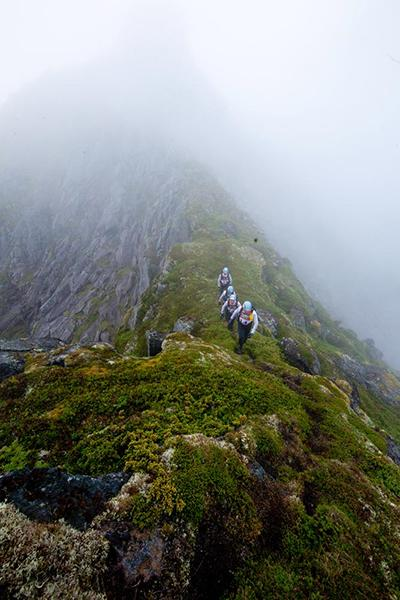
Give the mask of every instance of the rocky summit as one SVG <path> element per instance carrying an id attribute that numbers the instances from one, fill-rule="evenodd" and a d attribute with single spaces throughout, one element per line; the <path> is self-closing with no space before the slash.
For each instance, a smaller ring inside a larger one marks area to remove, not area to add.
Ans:
<path id="1" fill-rule="evenodd" d="M 0 250 L 1 313 L 0 320 L 0 590 L 4 598 L 171 599 L 394 599 L 400 597 L 400 380 L 387 366 L 371 340 L 364 341 L 332 319 L 325 309 L 311 298 L 295 276 L 288 261 L 277 254 L 247 215 L 239 211 L 221 186 L 199 166 L 175 161 L 133 163 L 116 160 L 115 168 L 101 173 L 70 173 L 59 190 L 65 201 L 56 211 L 50 195 L 28 207 L 9 181 L 7 200 L 1 199 Z M 240 300 L 251 299 L 259 315 L 260 325 L 239 356 L 235 351 L 237 340 L 219 317 L 216 280 L 223 265 L 229 265 Z"/>

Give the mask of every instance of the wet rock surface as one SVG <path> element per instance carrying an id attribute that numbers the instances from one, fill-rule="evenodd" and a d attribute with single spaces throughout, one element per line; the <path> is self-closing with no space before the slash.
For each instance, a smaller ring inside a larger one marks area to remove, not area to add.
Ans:
<path id="1" fill-rule="evenodd" d="M 251 474 L 259 480 L 262 481 L 267 477 L 267 474 L 263 466 L 256 461 L 254 460 L 248 464 L 248 468 Z"/>
<path id="2" fill-rule="evenodd" d="M 55 531 L 60 537 L 60 526 L 64 535 L 81 544 L 108 542 L 105 560 L 98 568 L 101 575 L 101 588 L 107 598 L 138 598 L 142 597 L 183 598 L 188 582 L 188 571 L 193 553 L 193 537 L 185 527 L 176 527 L 168 535 L 159 529 L 148 530 L 135 527 L 130 519 L 129 506 L 121 509 L 121 505 L 127 498 L 124 492 L 132 480 L 127 473 L 113 473 L 96 478 L 80 475 L 71 475 L 54 468 L 17 471 L 0 476 L 0 502 L 7 502 L 2 507 L 12 507 L 8 511 L 17 509 L 29 519 L 23 530 L 35 523 L 42 524 L 43 528 L 39 529 L 32 525 L 33 542 L 37 543 L 41 532 L 47 531 L 46 545 Z M 46 555 L 45 566 L 48 570 L 53 559 Z M 37 552 L 45 557 L 47 548 L 43 546 Z M 70 547 L 60 549 L 60 554 L 74 550 Z M 81 547 L 80 552 L 87 558 L 87 549 Z M 7 594 L 8 590 L 0 587 L 0 591 Z"/>
<path id="3" fill-rule="evenodd" d="M 21 373 L 24 369 L 25 362 L 24 358 L 20 354 L 12 352 L 4 352 L 0 351 L 0 381 L 1 381 L 8 377 Z"/>
<path id="4" fill-rule="evenodd" d="M 108 560 L 108 570 L 105 582 L 108 598 L 138 598 L 142 597 L 181 598 L 185 597 L 185 588 L 188 584 L 187 579 L 187 572 L 193 552 L 192 541 L 185 531 L 176 531 L 173 536 L 165 536 L 157 529 L 152 532 L 139 531 L 128 520 L 105 522 L 100 529 L 110 544 L 110 550 Z"/>
<path id="5" fill-rule="evenodd" d="M 176 333 L 192 333 L 194 329 L 195 325 L 195 321 L 189 317 L 180 317 L 175 323 L 173 328 L 173 332 Z"/>
<path id="6" fill-rule="evenodd" d="M 358 389 L 356 385 L 353 385 L 352 390 L 350 396 L 350 408 L 356 412 L 358 412 L 360 407 L 360 397 Z"/>
<path id="7" fill-rule="evenodd" d="M 317 355 L 312 348 L 303 348 L 297 341 L 292 338 L 283 338 L 280 343 L 281 347 L 286 358 L 291 365 L 296 367 L 305 372 L 311 374 L 316 375 L 320 374 L 321 370 L 320 362 Z"/>
<path id="8" fill-rule="evenodd" d="M 389 404 L 397 404 L 400 400 L 400 385 L 398 380 L 382 367 L 377 365 L 361 363 L 346 354 L 341 354 L 336 361 L 338 366 L 341 371 L 348 379 L 354 383 L 365 386 L 368 390 Z"/>
<path id="9" fill-rule="evenodd" d="M 306 321 L 305 316 L 302 310 L 298 308 L 294 307 L 295 308 L 292 308 L 290 312 L 290 316 L 294 326 L 297 328 L 303 330 L 301 331 L 306 331 Z"/>
<path id="10" fill-rule="evenodd" d="M 394 439 L 389 436 L 387 440 L 387 454 L 396 464 L 400 466 L 400 445 L 395 442 Z"/>
<path id="11" fill-rule="evenodd" d="M 0 339 L 0 352 L 21 352 L 44 351 L 49 351 L 54 349 L 63 345 L 61 340 L 53 338 L 20 338 L 18 339 L 13 339 L 9 340 L 5 339 Z"/>
<path id="12" fill-rule="evenodd" d="M 261 324 L 262 324 L 269 330 L 273 337 L 277 337 L 278 333 L 278 328 L 279 326 L 278 321 L 271 312 L 261 309 L 257 309 L 257 314 L 259 318 Z"/>
<path id="13" fill-rule="evenodd" d="M 63 346 L 63 341 L 52 338 L 17 338 L 15 339 L 0 339 L 0 381 L 6 378 L 23 372 L 25 365 L 25 354 L 32 352 L 50 352 Z"/>
<path id="14" fill-rule="evenodd" d="M 161 575 L 161 563 L 165 544 L 160 536 L 156 533 L 152 535 L 140 532 L 128 521 L 110 521 L 103 524 L 101 528 L 104 536 L 109 541 L 111 548 L 109 559 L 109 566 L 110 570 L 108 583 L 109 589 L 117 589 L 122 593 L 126 593 L 129 588 L 140 581 L 146 583 L 153 577 Z"/>
<path id="15" fill-rule="evenodd" d="M 107 501 L 118 493 L 123 484 L 128 480 L 129 476 L 125 473 L 114 473 L 95 478 L 84 475 L 71 475 L 56 468 L 33 468 L 4 474 L 0 476 L 0 502 L 6 501 L 11 502 L 24 514 L 31 519 L 42 522 L 52 522 L 62 518 L 73 527 L 79 529 L 85 529 L 96 515 L 102 512 Z"/>

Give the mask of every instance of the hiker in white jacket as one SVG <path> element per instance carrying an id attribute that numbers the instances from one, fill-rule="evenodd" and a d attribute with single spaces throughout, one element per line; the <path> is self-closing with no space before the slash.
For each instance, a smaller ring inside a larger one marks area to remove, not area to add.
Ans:
<path id="1" fill-rule="evenodd" d="M 253 336 L 257 329 L 258 325 L 258 316 L 250 301 L 245 301 L 242 306 L 238 307 L 233 313 L 228 324 L 233 324 L 236 318 L 238 322 L 238 332 L 239 344 L 238 353 L 241 354 L 244 344 L 249 337 Z"/>
<path id="2" fill-rule="evenodd" d="M 231 321 L 231 317 L 238 308 L 241 308 L 241 305 L 236 294 L 233 292 L 223 304 L 221 310 L 221 319 L 224 318 L 228 323 L 228 327 L 232 332 L 233 326 L 234 321 Z"/>

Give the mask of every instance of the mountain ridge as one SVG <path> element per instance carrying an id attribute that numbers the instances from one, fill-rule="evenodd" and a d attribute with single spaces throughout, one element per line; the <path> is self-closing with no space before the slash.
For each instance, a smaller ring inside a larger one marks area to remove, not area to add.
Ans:
<path id="1" fill-rule="evenodd" d="M 26 588 L 32 595 L 39 580 L 44 598 L 67 592 L 94 597 L 129 597 L 133 592 L 147 598 L 304 598 L 397 597 L 400 591 L 398 541 L 400 533 L 400 471 L 387 454 L 399 441 L 398 380 L 371 351 L 371 347 L 333 321 L 320 305 L 312 300 L 292 272 L 290 265 L 269 246 L 254 224 L 208 176 L 198 178 L 183 212 L 191 239 L 171 246 L 160 270 L 141 297 L 134 328 L 122 324 L 116 335 L 117 350 L 103 342 L 28 353 L 23 372 L 0 383 L 0 469 L 24 477 L 32 495 L 38 471 L 60 468 L 72 474 L 96 477 L 122 470 L 131 478 L 80 532 L 57 520 L 47 526 L 36 516 L 28 522 L 0 476 L 1 519 L 6 538 L 0 582 L 10 594 Z M 221 267 L 228 263 L 241 299 L 251 298 L 260 314 L 260 327 L 240 358 L 234 353 L 235 341 L 218 316 L 216 277 Z M 148 357 L 146 333 L 151 330 L 165 335 L 160 354 Z M 79 546 L 83 556 L 77 578 L 70 580 L 75 568 L 69 552 Z M 59 554 L 44 556 L 40 541 L 44 531 Z M 40 560 L 40 573 L 26 554 L 26 535 Z M 13 566 L 6 562 L 15 546 Z M 187 330 L 173 333 L 178 322 Z M 63 564 L 55 561 L 58 555 L 65 556 Z M 61 501 L 57 516 L 65 510 Z"/>

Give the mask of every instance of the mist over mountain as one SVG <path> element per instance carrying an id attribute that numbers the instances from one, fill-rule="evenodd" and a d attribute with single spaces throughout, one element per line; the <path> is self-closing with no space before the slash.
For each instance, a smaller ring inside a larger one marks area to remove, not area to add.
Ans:
<path id="1" fill-rule="evenodd" d="M 64 340 L 113 340 L 121 324 L 134 326 L 137 303 L 154 276 L 162 269 L 168 251 L 175 242 L 188 240 L 190 233 L 182 213 L 187 202 L 199 193 L 199 182 L 208 176 L 198 163 L 207 156 L 209 164 L 217 153 L 218 138 L 226 143 L 227 118 L 214 94 L 190 60 L 179 36 L 171 38 L 172 30 L 163 31 L 160 24 L 159 31 L 154 31 L 156 42 L 136 37 L 108 59 L 63 73 L 50 74 L 23 90 L 4 107 L 0 119 L 2 146 L 0 153 L 0 179 L 2 306 L 0 329 L 3 335 L 30 334 L 55 337 Z"/>
<path id="2" fill-rule="evenodd" d="M 45 75 L 13 96 L 3 107 L 0 118 L 0 128 L 2 140 L 1 168 L 20 168 L 37 173 L 46 172 L 55 167 L 67 168 L 69 164 L 86 159 L 89 163 L 98 146 L 102 144 L 104 153 L 113 151 L 110 145 L 122 149 L 144 139 L 149 144 L 179 151 L 189 159 L 207 158 L 212 163 L 215 143 L 228 146 L 228 120 L 221 102 L 193 61 L 179 29 L 175 32 L 173 20 L 169 18 L 166 27 L 162 19 L 151 22 L 152 38 L 148 38 L 148 30 L 142 22 L 131 31 L 130 36 L 111 55 L 90 62 L 83 66 Z"/>
<path id="3" fill-rule="evenodd" d="M 361 17 L 354 7 L 347 13 L 342 5 L 337 15 L 320 7 L 315 14 L 327 33 L 326 41 L 310 27 L 310 49 L 319 42 L 322 62 L 311 62 L 311 72 L 299 82 L 299 96 L 286 95 L 282 101 L 282 114 L 276 112 L 277 101 L 289 84 L 288 73 L 281 69 L 282 92 L 277 81 L 279 62 L 272 62 L 272 48 L 287 66 L 286 39 L 291 32 L 300 43 L 305 32 L 303 20 L 312 7 L 308 5 L 296 31 L 293 22 L 279 39 L 283 10 L 276 10 L 262 26 L 264 15 L 258 7 L 251 18 L 261 17 L 260 25 L 254 28 L 255 47 L 262 51 L 260 36 L 264 27 L 270 38 L 265 51 L 265 72 L 258 71 L 259 97 L 254 99 L 254 120 L 239 111 L 235 96 L 246 67 L 251 85 L 263 54 L 257 57 L 245 43 L 249 32 L 246 25 L 243 38 L 231 54 L 238 67 L 238 80 L 230 79 L 232 65 L 227 63 L 227 76 L 221 72 L 221 86 L 210 64 L 208 73 L 199 47 L 189 43 L 187 17 L 207 18 L 207 6 L 199 15 L 157 2 L 145 7 L 135 7 L 114 49 L 79 66 L 52 70 L 10 97 L 0 114 L 0 168 L 3 194 L 14 202 L 18 192 L 6 192 L 10 179 L 38 183 L 19 191 L 27 204 L 41 200 L 43 188 L 51 189 L 53 209 L 63 196 L 54 186 L 86 169 L 103 169 L 114 160 L 112 153 L 127 154 L 137 144 L 162 148 L 166 153 L 177 153 L 185 160 L 198 160 L 216 175 L 240 205 L 248 209 L 261 222 L 276 247 L 290 259 L 312 293 L 327 305 L 336 317 L 365 337 L 373 337 L 391 362 L 398 367 L 398 335 L 400 328 L 397 304 L 399 285 L 396 262 L 398 252 L 396 229 L 397 153 L 384 146 L 395 142 L 397 127 L 393 105 L 396 94 L 396 63 L 385 54 L 385 64 L 380 76 L 378 56 L 362 43 L 352 46 L 353 22 L 369 32 L 373 11 Z M 343 68 L 340 91 L 340 106 L 330 105 L 322 84 L 320 97 L 309 95 L 305 84 L 334 80 L 344 61 L 345 48 L 353 61 L 366 56 L 377 84 L 369 95 L 363 64 L 356 80 Z M 370 121 L 367 105 L 353 120 L 353 97 L 365 91 L 374 111 L 385 102 L 378 77 L 382 79 L 382 90 L 390 89 L 385 114 L 376 128 Z M 383 53 L 384 14 L 373 40 L 373 49 Z M 345 47 L 334 46 L 340 17 L 344 17 Z M 249 111 L 244 99 L 251 91 L 243 80 L 242 107 Z M 229 17 L 234 29 L 240 21 L 233 6 Z M 211 44 L 218 32 L 212 22 L 209 29 Z M 263 97 L 272 113 L 260 113 Z M 216 20 L 223 14 L 222 6 L 215 11 Z M 347 123 L 349 135 L 345 138 L 342 127 Z M 292 111 L 292 126 L 284 117 Z M 220 56 L 216 53 L 216 67 L 220 68 Z M 315 107 L 315 118 L 311 116 L 311 107 Z M 336 48 L 335 59 L 329 53 Z"/>

